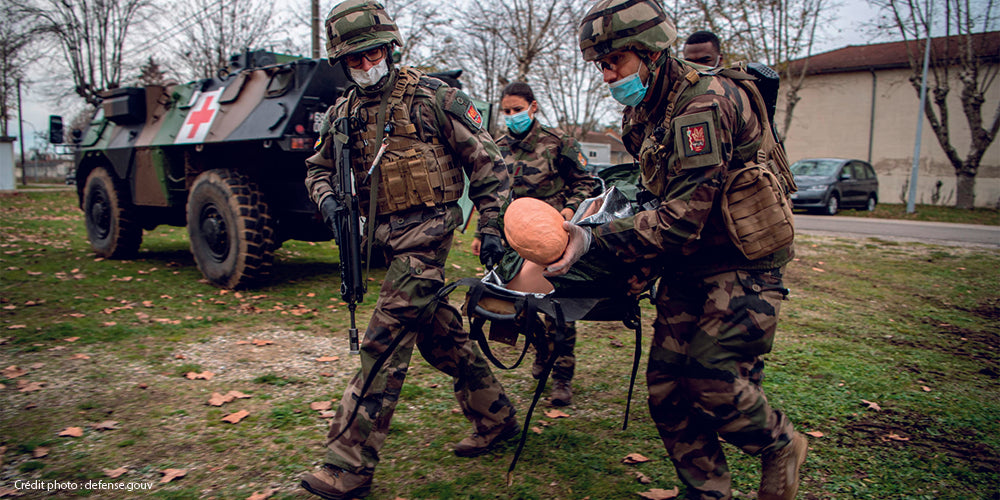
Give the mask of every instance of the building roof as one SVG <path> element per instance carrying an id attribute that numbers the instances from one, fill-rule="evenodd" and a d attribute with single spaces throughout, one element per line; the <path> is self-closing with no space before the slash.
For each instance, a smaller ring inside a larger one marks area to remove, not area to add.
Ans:
<path id="1" fill-rule="evenodd" d="M 925 39 L 866 45 L 853 45 L 843 48 L 792 61 L 790 65 L 793 74 L 799 74 L 804 66 L 807 74 L 818 74 L 906 68 L 911 67 L 910 59 L 922 62 Z M 952 61 L 956 64 L 964 47 L 966 36 L 956 36 L 932 38 L 931 57 L 936 62 Z M 970 38 L 973 52 L 986 62 L 1000 62 L 1000 31 L 973 34 Z"/>

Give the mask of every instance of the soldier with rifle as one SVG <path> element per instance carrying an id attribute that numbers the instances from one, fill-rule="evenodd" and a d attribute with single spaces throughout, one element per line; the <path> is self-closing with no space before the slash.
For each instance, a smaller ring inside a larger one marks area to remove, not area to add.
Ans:
<path id="1" fill-rule="evenodd" d="M 365 290 L 360 270 L 362 248 L 383 252 L 388 267 L 375 308 L 360 344 L 361 369 L 348 384 L 329 431 L 323 467 L 302 477 L 301 486 L 319 497 L 335 500 L 367 496 L 415 345 L 430 364 L 453 377 L 455 395 L 464 414 L 474 426 L 474 433 L 454 446 L 456 456 L 478 456 L 519 433 L 514 409 L 484 358 L 463 328 L 459 311 L 434 297 L 445 284 L 444 265 L 453 241 L 453 231 L 464 223 L 459 201 L 467 175 L 470 196 L 480 214 L 478 233 L 482 235 L 481 262 L 488 267 L 497 263 L 504 252 L 498 218 L 510 188 L 507 170 L 497 147 L 483 126 L 483 119 L 466 94 L 412 68 L 396 65 L 392 59 L 393 46 L 402 44 L 398 29 L 381 4 L 373 0 L 347 0 L 333 7 L 325 22 L 329 63 L 342 65 L 354 83 L 328 112 L 316 154 L 307 160 L 306 186 L 328 225 L 332 226 L 341 255 L 343 295 L 352 311 Z"/>

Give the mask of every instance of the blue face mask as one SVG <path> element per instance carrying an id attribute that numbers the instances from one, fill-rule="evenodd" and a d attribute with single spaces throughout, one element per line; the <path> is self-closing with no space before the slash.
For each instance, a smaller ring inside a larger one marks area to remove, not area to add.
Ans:
<path id="1" fill-rule="evenodd" d="M 646 94 L 648 87 L 641 82 L 638 72 L 608 85 L 614 99 L 626 106 L 634 106 L 641 102 Z"/>
<path id="2" fill-rule="evenodd" d="M 505 115 L 504 118 L 506 126 L 511 133 L 515 134 L 523 134 L 531 127 L 533 120 L 528 114 L 528 110 L 524 110 L 524 111 L 510 115 Z"/>

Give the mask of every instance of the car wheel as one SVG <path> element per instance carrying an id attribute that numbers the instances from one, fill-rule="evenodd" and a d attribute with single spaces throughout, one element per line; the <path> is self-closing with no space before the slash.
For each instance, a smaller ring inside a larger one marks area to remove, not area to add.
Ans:
<path id="1" fill-rule="evenodd" d="M 216 169 L 201 173 L 192 185 L 187 204 L 187 225 L 192 253 L 199 269 L 205 277 L 215 285 L 228 289 L 243 288 L 267 275 L 273 261 L 273 227 L 267 205 L 259 188 L 243 175 L 223 169 Z"/>
<path id="2" fill-rule="evenodd" d="M 823 214 L 832 216 L 837 214 L 839 210 L 839 200 L 838 196 L 834 194 L 835 195 L 831 195 L 824 209 Z"/>
<path id="3" fill-rule="evenodd" d="M 107 258 L 131 258 L 137 253 L 142 241 L 142 229 L 135 221 L 134 207 L 126 201 L 125 197 L 106 168 L 98 166 L 87 177 L 83 192 L 83 208 L 88 239 L 97 256 Z"/>
<path id="4" fill-rule="evenodd" d="M 867 202 L 866 207 L 867 211 L 872 212 L 875 210 L 877 204 L 877 200 L 875 196 L 874 195 L 870 195 Z"/>

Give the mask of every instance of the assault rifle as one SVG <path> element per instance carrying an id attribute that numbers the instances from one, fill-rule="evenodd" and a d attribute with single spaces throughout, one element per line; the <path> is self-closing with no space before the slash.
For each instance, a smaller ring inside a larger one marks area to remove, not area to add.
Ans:
<path id="1" fill-rule="evenodd" d="M 343 117 L 334 120 L 334 140 L 338 181 L 336 185 L 335 195 L 339 205 L 333 228 L 337 241 L 340 258 L 340 268 L 342 281 L 341 292 L 342 299 L 347 303 L 350 314 L 349 343 L 351 355 L 359 353 L 359 336 L 355 318 L 357 303 L 363 300 L 363 296 L 366 291 L 366 286 L 362 273 L 361 242 L 361 215 L 355 179 L 350 160 L 351 149 L 346 145 L 349 140 L 350 127 L 348 118 Z"/>

